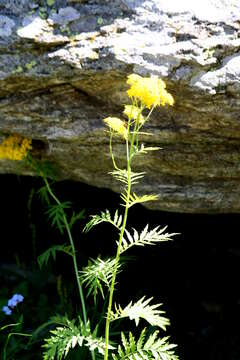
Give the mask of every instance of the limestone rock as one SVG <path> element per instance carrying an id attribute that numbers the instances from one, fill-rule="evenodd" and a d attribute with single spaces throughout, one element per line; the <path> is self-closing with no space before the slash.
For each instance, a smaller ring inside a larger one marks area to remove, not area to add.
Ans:
<path id="1" fill-rule="evenodd" d="M 159 201 L 152 203 L 153 208 L 170 211 L 214 213 L 240 212 L 240 4 L 238 0 L 203 0 L 199 2 L 188 0 L 55 0 L 30 2 L 25 0 L 1 0 L 0 9 L 0 142 L 9 134 L 16 133 L 33 139 L 34 149 L 38 157 L 49 160 L 58 168 L 58 179 L 71 179 L 119 191 L 119 186 L 107 173 L 112 169 L 108 151 L 108 138 L 104 130 L 102 119 L 108 116 L 120 116 L 124 105 L 128 100 L 126 94 L 126 76 L 134 72 L 145 76 L 156 75 L 164 79 L 176 102 L 173 108 L 156 109 L 147 128 L 154 135 L 142 138 L 146 144 L 159 146 L 163 149 L 141 158 L 136 162 L 136 171 L 144 169 L 148 174 L 135 190 L 141 193 L 159 193 Z M 0 160 L 0 173 L 19 173 L 19 163 Z M 118 139 L 115 149 L 118 161 L 122 162 L 123 145 Z M 21 169 L 23 174 L 30 174 L 29 169 Z"/>

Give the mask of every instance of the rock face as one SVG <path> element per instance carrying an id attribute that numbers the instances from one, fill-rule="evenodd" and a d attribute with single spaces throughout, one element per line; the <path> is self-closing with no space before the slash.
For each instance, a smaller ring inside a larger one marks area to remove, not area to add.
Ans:
<path id="1" fill-rule="evenodd" d="M 168 211 L 214 213 L 240 212 L 240 2 L 236 0 L 203 0 L 199 2 L 188 0 L 37 0 L 2 0 L 0 6 L 0 142 L 9 134 L 15 133 L 32 138 L 35 150 L 42 159 L 48 159 L 57 167 L 59 179 L 71 179 L 119 191 L 119 185 L 107 173 L 112 169 L 108 151 L 108 137 L 104 131 L 102 119 L 108 116 L 121 116 L 122 107 L 128 100 L 126 96 L 126 76 L 133 72 L 144 76 L 157 75 L 166 81 L 168 89 L 173 95 L 176 102 L 174 107 L 155 110 L 147 129 L 154 134 L 142 140 L 149 145 L 156 144 L 163 149 L 141 158 L 136 162 L 136 171 L 145 170 L 147 174 L 143 181 L 137 185 L 136 191 L 143 193 L 159 193 L 159 201 L 153 203 L 154 208 Z M 19 172 L 19 163 L 0 160 L 0 173 Z M 118 140 L 115 150 L 120 163 L 124 145 Z M 28 169 L 22 170 L 22 174 L 30 174 Z"/>

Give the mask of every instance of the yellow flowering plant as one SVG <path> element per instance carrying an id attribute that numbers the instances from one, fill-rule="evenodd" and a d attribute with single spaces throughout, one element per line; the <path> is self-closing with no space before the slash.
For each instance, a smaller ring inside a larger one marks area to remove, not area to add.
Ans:
<path id="1" fill-rule="evenodd" d="M 145 155 L 149 152 L 158 150 L 158 147 L 146 146 L 141 142 L 142 127 L 148 122 L 152 112 L 157 106 L 173 106 L 174 100 L 171 94 L 167 91 L 164 81 L 155 77 L 145 78 L 136 74 L 128 75 L 127 83 L 129 87 L 127 94 L 131 103 L 124 106 L 123 119 L 116 117 L 108 117 L 103 120 L 110 134 L 109 149 L 113 165 L 113 169 L 110 173 L 116 181 L 120 182 L 122 186 L 120 197 L 123 211 L 117 210 L 112 214 L 107 210 L 92 216 L 90 221 L 86 225 L 83 231 L 88 232 L 95 226 L 103 222 L 107 222 L 114 226 L 118 235 L 116 243 L 116 253 L 114 258 L 104 259 L 100 257 L 96 259 L 90 259 L 87 266 L 81 268 L 78 262 L 77 253 L 72 234 L 72 227 L 77 220 L 83 218 L 83 213 L 68 215 L 72 204 L 68 202 L 61 202 L 54 192 L 52 186 L 55 178 L 49 164 L 39 163 L 28 153 L 31 149 L 31 141 L 23 138 L 18 135 L 10 136 L 0 146 L 0 158 L 15 160 L 25 160 L 43 180 L 44 184 L 40 192 L 48 207 L 47 213 L 52 224 L 58 228 L 61 234 L 67 233 L 69 244 L 53 245 L 38 258 L 40 267 L 44 266 L 52 256 L 54 260 L 58 251 L 64 252 L 72 258 L 76 283 L 79 295 L 80 310 L 77 320 L 71 320 L 66 316 L 56 316 L 54 321 L 57 327 L 50 331 L 50 336 L 45 339 L 43 355 L 44 360 L 64 359 L 73 348 L 83 349 L 87 347 L 90 352 L 92 360 L 125 360 L 129 359 L 146 360 L 179 360 L 174 350 L 176 345 L 170 344 L 168 337 L 159 337 L 159 329 L 165 331 L 170 322 L 161 308 L 162 304 L 152 304 L 153 299 L 143 296 L 135 302 L 131 301 L 127 306 L 123 307 L 119 304 L 113 305 L 117 277 L 122 265 L 121 259 L 129 249 L 135 246 L 155 245 L 161 242 L 172 240 L 175 233 L 166 233 L 166 227 L 157 226 L 151 230 L 148 225 L 139 231 L 135 229 L 127 229 L 129 211 L 135 204 L 156 201 L 159 197 L 155 194 L 138 194 L 133 191 L 133 186 L 142 179 L 145 173 L 132 171 L 135 156 Z M 112 340 L 112 325 L 125 317 L 134 321 L 137 327 L 143 318 L 150 326 L 142 330 L 138 336 L 122 331 L 120 340 L 114 336 L 114 344 Z M 107 312 L 104 307 L 96 322 L 96 315 L 92 316 L 85 298 L 92 295 L 96 313 L 98 304 L 97 297 L 102 296 L 107 305 Z M 125 145 L 125 167 L 120 167 L 114 153 L 114 139 L 116 135 Z M 89 353 L 80 353 L 79 359 L 89 359 Z M 105 321 L 104 335 L 100 332 Z M 88 293 L 83 292 L 85 286 Z"/>
<path id="2" fill-rule="evenodd" d="M 51 332 L 51 336 L 45 340 L 44 349 L 44 360 L 63 359 L 68 355 L 69 351 L 77 346 L 81 348 L 85 346 L 89 348 L 92 360 L 101 359 L 107 360 L 146 359 L 178 360 L 174 350 L 175 345 L 169 343 L 168 337 L 158 337 L 159 329 L 165 330 L 170 323 L 163 310 L 159 309 L 162 304 L 152 304 L 152 299 L 144 296 L 135 302 L 130 302 L 125 308 L 116 303 L 113 309 L 113 299 L 117 275 L 121 268 L 121 257 L 133 246 L 155 245 L 160 242 L 171 240 L 174 235 L 166 232 L 166 227 L 156 227 L 150 230 L 147 224 L 139 233 L 135 228 L 131 231 L 127 230 L 128 212 L 135 204 L 158 200 L 156 194 L 139 195 L 132 191 L 133 186 L 144 176 L 143 172 L 137 173 L 132 170 L 132 165 L 136 155 L 142 155 L 159 149 L 155 147 L 147 147 L 140 143 L 141 129 L 149 119 L 153 109 L 158 106 L 173 105 L 174 101 L 172 95 L 167 92 L 165 83 L 156 77 L 150 78 L 143 78 L 135 74 L 128 76 L 127 84 L 131 86 L 127 92 L 132 104 L 124 106 L 123 115 L 127 119 L 122 119 L 115 117 L 108 117 L 103 120 L 110 135 L 109 147 L 113 165 L 112 176 L 122 183 L 123 189 L 120 197 L 124 211 L 122 213 L 117 209 L 113 215 L 107 210 L 92 216 L 90 221 L 86 225 L 83 231 L 88 232 L 93 227 L 103 222 L 107 222 L 114 226 L 118 234 L 115 257 L 106 260 L 99 258 L 89 260 L 88 265 L 79 270 L 74 243 L 71 233 L 72 220 L 68 220 L 64 209 L 70 208 L 69 202 L 61 203 L 52 190 L 51 185 L 47 177 L 51 177 L 46 170 L 32 159 L 33 166 L 44 180 L 46 200 L 50 205 L 49 214 L 53 224 L 56 224 L 61 232 L 65 229 L 70 241 L 70 247 L 55 246 L 40 256 L 40 264 L 47 262 L 50 255 L 55 256 L 57 250 L 63 251 L 71 255 L 73 259 L 74 269 L 80 297 L 81 312 L 77 322 L 65 318 L 60 321 L 61 325 Z M 137 327 L 142 318 L 149 323 L 151 330 L 144 328 L 137 339 L 130 333 L 122 332 L 118 348 L 111 341 L 111 324 L 125 317 L 135 321 Z M 107 313 L 99 316 L 97 325 L 93 318 L 89 318 L 83 288 L 84 284 L 87 289 L 87 296 L 93 296 L 95 307 L 97 306 L 97 298 L 100 294 L 104 299 L 108 299 Z M 126 164 L 125 168 L 119 168 L 114 153 L 114 136 L 120 138 L 125 144 L 125 154 Z M 105 323 L 104 339 L 99 333 L 104 319 Z M 55 205 L 50 204 L 50 197 L 54 200 Z M 82 360 L 85 355 L 81 355 Z"/>
<path id="3" fill-rule="evenodd" d="M 167 338 L 158 338 L 158 329 L 152 333 L 146 339 L 146 328 L 142 332 L 137 340 L 130 332 L 127 336 L 124 332 L 121 336 L 122 343 L 119 345 L 117 350 L 109 348 L 110 328 L 111 324 L 117 320 L 127 317 L 135 322 L 137 326 L 141 318 L 145 319 L 150 325 L 165 330 L 167 325 L 169 325 L 169 320 L 163 315 L 165 311 L 159 310 L 160 304 L 150 305 L 152 298 L 143 297 L 135 303 L 131 302 L 124 308 L 116 304 L 113 310 L 113 299 L 117 275 L 120 267 L 120 258 L 129 249 L 133 246 L 153 245 L 163 241 L 171 240 L 175 233 L 170 234 L 165 231 L 166 227 L 162 228 L 158 227 L 150 230 L 147 224 L 140 233 L 134 228 L 132 232 L 127 229 L 128 211 L 134 204 L 157 200 L 158 196 L 153 194 L 139 195 L 132 191 L 132 187 L 144 176 L 143 172 L 137 173 L 132 170 L 132 166 L 135 156 L 160 149 L 156 147 L 146 147 L 138 142 L 141 134 L 141 129 L 148 120 L 154 108 L 158 106 L 173 105 L 174 101 L 172 96 L 166 89 L 166 85 L 163 80 L 156 77 L 144 78 L 136 74 L 128 75 L 127 83 L 131 87 L 126 91 L 132 103 L 125 106 L 123 113 L 127 118 L 127 121 L 113 117 L 109 117 L 103 120 L 108 127 L 110 134 L 110 150 L 113 166 L 112 176 L 123 184 L 123 190 L 120 196 L 122 201 L 124 211 L 121 215 L 117 209 L 113 215 L 107 210 L 99 215 L 93 215 L 91 221 L 85 226 L 85 231 L 89 231 L 94 226 L 102 222 L 109 222 L 117 229 L 119 238 L 116 244 L 116 255 L 113 261 L 107 284 L 109 295 L 108 307 L 106 316 L 104 360 L 112 359 L 116 360 L 131 359 L 154 359 L 177 360 L 178 358 L 173 349 L 175 345 L 169 344 Z M 117 164 L 113 149 L 113 135 L 117 135 L 125 141 L 125 148 L 126 168 L 120 168 Z M 85 275 L 88 280 L 87 285 L 93 288 L 94 276 L 99 278 L 96 270 L 94 273 L 92 266 L 92 274 L 88 273 L 88 269 L 85 269 Z M 106 266 L 102 263 L 102 270 Z M 144 116 L 144 111 L 147 112 Z"/>

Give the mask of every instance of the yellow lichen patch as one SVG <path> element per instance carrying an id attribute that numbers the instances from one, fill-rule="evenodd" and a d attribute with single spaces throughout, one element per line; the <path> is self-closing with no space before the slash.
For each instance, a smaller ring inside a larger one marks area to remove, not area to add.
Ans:
<path id="1" fill-rule="evenodd" d="M 164 81 L 156 77 L 144 78 L 136 74 L 132 74 L 128 76 L 127 84 L 131 86 L 127 93 L 129 97 L 141 102 L 145 106 L 150 109 L 152 107 L 160 106 L 164 106 L 168 104 L 172 106 L 174 104 L 174 100 L 171 94 L 166 91 L 166 85 Z"/>
<path id="2" fill-rule="evenodd" d="M 141 109 L 139 107 L 132 105 L 125 105 L 123 113 L 131 120 L 135 120 L 142 124 L 144 123 L 144 117 L 141 113 Z"/>
<path id="3" fill-rule="evenodd" d="M 17 160 L 17 161 L 22 160 L 27 156 L 28 151 L 32 149 L 31 143 L 31 139 L 24 138 L 19 135 L 10 135 L 8 138 L 3 141 L 0 145 L 0 159 Z"/>
<path id="4" fill-rule="evenodd" d="M 127 139 L 127 135 L 128 133 L 125 122 L 118 118 L 114 117 L 109 117 L 104 119 L 105 124 L 112 130 L 125 139 Z"/>
<path id="5" fill-rule="evenodd" d="M 33 67 L 37 65 L 37 62 L 34 60 L 30 62 L 25 64 L 25 66 L 27 70 L 31 70 Z"/>
<path id="6" fill-rule="evenodd" d="M 99 59 L 99 56 L 97 52 L 95 51 L 91 51 L 89 55 L 88 56 L 90 59 L 95 60 Z"/>

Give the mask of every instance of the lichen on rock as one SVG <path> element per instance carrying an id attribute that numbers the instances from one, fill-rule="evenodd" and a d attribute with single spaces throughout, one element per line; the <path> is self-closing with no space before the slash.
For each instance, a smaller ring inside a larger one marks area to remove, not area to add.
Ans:
<path id="1" fill-rule="evenodd" d="M 8 16 L 0 15 L 0 37 L 7 37 L 11 36 L 13 30 L 12 30 L 15 25 L 15 22 L 10 18 Z"/>
<path id="2" fill-rule="evenodd" d="M 50 17 L 50 19 L 52 19 L 54 23 L 62 25 L 67 24 L 75 20 L 79 19 L 80 15 L 79 12 L 72 7 L 68 6 L 69 7 L 61 8 L 60 8 L 58 12 L 53 13 Z"/>

